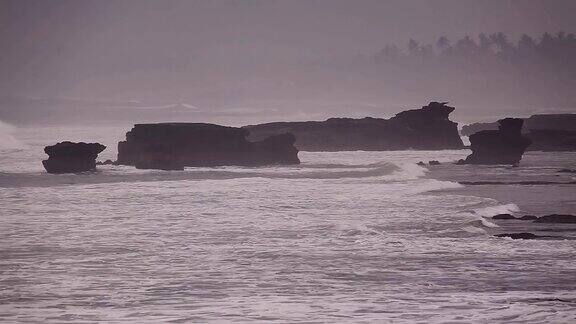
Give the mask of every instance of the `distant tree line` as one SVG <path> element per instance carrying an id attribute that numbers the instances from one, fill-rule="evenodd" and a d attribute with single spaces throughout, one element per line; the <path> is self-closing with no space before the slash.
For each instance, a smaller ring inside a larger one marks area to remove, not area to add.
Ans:
<path id="1" fill-rule="evenodd" d="M 371 57 L 372 68 L 383 77 L 393 80 L 403 78 L 411 80 L 409 86 L 413 88 L 436 90 L 449 89 L 466 89 L 480 98 L 489 98 L 497 94 L 501 97 L 498 102 L 504 97 L 520 99 L 524 102 L 536 102 L 540 105 L 575 105 L 574 92 L 576 88 L 576 34 L 562 32 L 546 33 L 535 37 L 524 34 L 514 42 L 503 32 L 488 34 L 481 33 L 476 37 L 465 36 L 459 39 L 453 40 L 441 35 L 433 44 L 422 44 L 410 38 L 405 46 L 387 45 Z"/>
<path id="2" fill-rule="evenodd" d="M 501 32 L 490 34 L 480 33 L 477 38 L 467 36 L 452 42 L 447 36 L 440 36 L 434 44 L 421 44 L 413 39 L 409 40 L 405 49 L 392 45 L 387 45 L 373 56 L 377 63 L 425 63 L 464 62 L 468 64 L 492 64 L 499 63 L 524 65 L 529 64 L 552 66 L 564 69 L 574 69 L 576 65 L 576 34 L 561 31 L 555 34 L 545 33 L 536 38 L 525 34 L 521 36 L 517 42 L 511 41 L 507 35 Z"/>

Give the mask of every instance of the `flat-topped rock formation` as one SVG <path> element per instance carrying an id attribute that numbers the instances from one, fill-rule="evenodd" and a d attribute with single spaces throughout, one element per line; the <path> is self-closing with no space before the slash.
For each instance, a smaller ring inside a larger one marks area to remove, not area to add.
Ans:
<path id="1" fill-rule="evenodd" d="M 576 114 L 542 114 L 538 115 L 534 115 L 524 119 L 524 125 L 521 132 L 533 142 L 527 149 L 531 151 L 576 151 Z M 492 123 L 476 123 L 463 126 L 461 131 L 462 135 L 469 136 L 477 132 L 484 130 L 494 130 L 498 129 L 498 122 Z"/>
<path id="2" fill-rule="evenodd" d="M 291 122 L 276 122 L 242 127 L 250 131 L 249 140 L 259 140 L 269 136 L 287 132 L 293 133 L 296 137 L 296 147 L 301 150 L 308 151 L 346 151 L 359 150 L 374 151 L 414 149 L 422 150 L 458 149 L 464 147 L 457 130 L 457 123 L 449 120 L 449 115 L 456 109 L 444 103 L 432 102 L 419 109 L 404 111 L 389 119 L 367 117 L 362 119 L 344 118 L 332 118 L 325 121 Z"/>
<path id="3" fill-rule="evenodd" d="M 181 170 L 185 167 L 237 165 L 244 166 L 254 166 L 274 164 L 299 164 L 298 151 L 294 146 L 295 139 L 294 135 L 287 133 L 274 136 L 255 142 L 251 142 L 246 139 L 249 131 L 243 128 L 229 127 L 212 124 L 198 123 L 159 123 L 157 124 L 137 124 L 126 135 L 126 141 L 119 142 L 117 164 L 134 166 L 143 169 Z"/>
<path id="4" fill-rule="evenodd" d="M 498 121 L 499 125 L 499 130 L 485 130 L 474 134 L 469 137 L 471 143 L 470 148 L 473 152 L 464 160 L 460 160 L 458 164 L 502 164 L 517 165 L 520 161 L 524 152 L 531 143 L 531 140 L 523 136 L 521 132 L 523 120 L 518 118 L 506 118 Z"/>
<path id="5" fill-rule="evenodd" d="M 86 143 L 82 142 L 78 143 L 66 141 L 52 146 L 46 146 L 43 151 L 50 157 L 46 160 L 42 161 L 44 167 L 48 173 L 60 174 L 63 173 L 76 173 L 88 171 L 92 171 L 96 169 L 96 159 L 99 153 L 105 150 L 106 146 L 98 143 Z"/>

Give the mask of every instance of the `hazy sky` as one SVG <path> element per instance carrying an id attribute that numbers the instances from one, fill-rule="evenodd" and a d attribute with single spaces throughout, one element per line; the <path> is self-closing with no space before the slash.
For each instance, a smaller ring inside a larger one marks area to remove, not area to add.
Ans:
<path id="1" fill-rule="evenodd" d="M 373 53 L 388 43 L 404 44 L 410 37 L 423 42 L 433 42 L 440 35 L 455 37 L 502 31 L 515 37 L 525 33 L 537 35 L 545 31 L 576 31 L 576 0 L 351 0 L 252 0 L 232 1 L 154 0 L 0 0 L 0 95 L 55 96 L 132 99 L 175 96 L 183 97 L 201 92 L 204 98 L 225 96 L 232 88 L 260 87 L 257 80 L 249 85 L 239 83 L 247 76 L 269 72 L 261 83 L 282 82 L 283 76 L 270 77 L 271 71 L 284 71 L 289 74 L 291 69 L 275 70 L 280 66 L 290 66 L 304 62 Z"/>

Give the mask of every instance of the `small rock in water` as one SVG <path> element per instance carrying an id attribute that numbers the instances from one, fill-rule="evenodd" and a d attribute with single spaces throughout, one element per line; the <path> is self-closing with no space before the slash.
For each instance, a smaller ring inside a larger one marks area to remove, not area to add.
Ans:
<path id="1" fill-rule="evenodd" d="M 416 164 L 420 166 L 425 166 L 426 164 L 422 161 L 420 161 Z"/>
<path id="2" fill-rule="evenodd" d="M 538 219 L 538 217 L 533 215 L 525 215 L 517 219 L 524 220 L 534 220 Z"/>
<path id="3" fill-rule="evenodd" d="M 562 169 L 557 172 L 559 173 L 576 173 L 576 169 Z"/>
<path id="4" fill-rule="evenodd" d="M 473 152 L 464 160 L 458 161 L 458 164 L 504 164 L 517 166 L 521 159 L 524 152 L 531 143 L 530 139 L 522 135 L 521 131 L 523 124 L 523 120 L 519 118 L 506 118 L 498 121 L 499 125 L 499 130 L 486 130 L 478 132 L 469 136 L 471 144 L 470 148 Z"/>
<path id="5" fill-rule="evenodd" d="M 439 161 L 435 160 L 431 160 L 430 162 L 429 160 L 429 165 L 440 165 L 441 163 Z"/>
<path id="6" fill-rule="evenodd" d="M 550 215 L 542 216 L 533 221 L 535 222 L 533 223 L 576 223 L 576 216 L 574 215 L 556 214 L 552 214 Z"/>
<path id="7" fill-rule="evenodd" d="M 494 216 L 493 215 L 492 219 L 499 220 L 517 219 L 517 218 L 510 214 L 498 214 Z"/>
<path id="8" fill-rule="evenodd" d="M 49 157 L 48 159 L 42 161 L 44 167 L 48 173 L 58 174 L 67 173 L 78 173 L 88 171 L 92 171 L 96 169 L 96 159 L 99 153 L 107 147 L 99 143 L 86 143 L 82 142 L 78 143 L 68 141 L 64 141 L 51 146 L 45 146 L 44 151 Z"/>
<path id="9" fill-rule="evenodd" d="M 535 239 L 541 237 L 532 233 L 523 232 L 521 233 L 507 233 L 494 235 L 497 237 L 508 237 L 514 239 Z"/>

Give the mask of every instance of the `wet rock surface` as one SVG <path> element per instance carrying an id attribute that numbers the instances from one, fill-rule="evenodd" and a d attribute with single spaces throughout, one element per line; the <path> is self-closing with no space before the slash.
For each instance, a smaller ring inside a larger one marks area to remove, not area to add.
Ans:
<path id="1" fill-rule="evenodd" d="M 44 167 L 48 173 L 58 174 L 67 173 L 76 173 L 88 171 L 92 171 L 96 169 L 96 159 L 99 153 L 105 150 L 106 146 L 98 143 L 89 143 L 64 141 L 51 146 L 46 146 L 43 151 L 50 157 L 46 160 L 42 161 Z"/>

